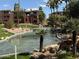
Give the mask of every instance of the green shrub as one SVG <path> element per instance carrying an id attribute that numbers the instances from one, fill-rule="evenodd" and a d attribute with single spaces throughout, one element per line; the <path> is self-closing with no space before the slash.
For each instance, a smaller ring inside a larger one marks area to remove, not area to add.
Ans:
<path id="1" fill-rule="evenodd" d="M 75 59 L 75 57 L 73 57 L 71 53 L 63 53 L 65 54 L 61 54 L 57 55 L 58 59 Z"/>
<path id="2" fill-rule="evenodd" d="M 3 25 L 7 28 L 9 28 L 9 29 L 14 27 L 14 21 L 13 20 L 9 20 Z"/>
<path id="3" fill-rule="evenodd" d="M 19 27 L 24 28 L 26 27 L 31 29 L 34 28 L 38 28 L 38 25 L 30 24 L 19 24 Z"/>

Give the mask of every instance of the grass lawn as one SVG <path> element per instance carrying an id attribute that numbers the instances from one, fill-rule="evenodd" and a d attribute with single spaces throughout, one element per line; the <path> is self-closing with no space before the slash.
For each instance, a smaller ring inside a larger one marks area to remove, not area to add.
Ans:
<path id="1" fill-rule="evenodd" d="M 3 27 L 4 29 L 4 25 L 2 24 L 0 24 L 0 40 L 4 39 L 9 36 L 13 35 L 13 33 L 8 32 L 2 29 Z M 31 29 L 40 27 L 38 25 L 30 24 L 19 24 L 19 27 L 24 28 L 30 28 Z"/>
<path id="2" fill-rule="evenodd" d="M 13 35 L 13 33 L 8 32 L 2 29 L 3 27 L 4 26 L 0 25 L 0 40 L 3 39 L 4 39 L 9 36 Z"/>
<path id="3" fill-rule="evenodd" d="M 26 28 L 26 27 L 31 29 L 34 28 L 38 28 L 39 26 L 38 25 L 30 24 L 19 24 L 19 27 Z"/>
<path id="4" fill-rule="evenodd" d="M 26 55 L 22 56 L 24 55 L 18 55 L 18 58 L 16 59 L 30 59 L 30 56 L 28 55 L 24 56 Z M 8 56 L 10 57 L 6 57 L 0 58 L 1 59 L 15 59 L 15 57 L 13 56 Z"/>

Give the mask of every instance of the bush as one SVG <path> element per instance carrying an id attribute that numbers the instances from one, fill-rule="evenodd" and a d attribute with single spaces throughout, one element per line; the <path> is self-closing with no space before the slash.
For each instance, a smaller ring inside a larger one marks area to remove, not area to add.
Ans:
<path id="1" fill-rule="evenodd" d="M 30 24 L 19 24 L 19 27 L 25 28 L 26 27 L 31 29 L 34 28 L 38 28 L 38 25 Z"/>
<path id="2" fill-rule="evenodd" d="M 7 28 L 9 28 L 9 29 L 14 27 L 14 21 L 13 20 L 9 20 L 3 25 Z"/>
<path id="3" fill-rule="evenodd" d="M 61 54 L 57 55 L 58 59 L 75 59 L 75 57 L 73 57 L 71 53 L 63 53 L 65 54 Z"/>

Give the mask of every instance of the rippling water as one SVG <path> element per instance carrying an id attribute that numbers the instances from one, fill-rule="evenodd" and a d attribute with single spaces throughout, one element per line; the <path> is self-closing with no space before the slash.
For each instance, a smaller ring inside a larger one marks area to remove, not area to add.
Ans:
<path id="1" fill-rule="evenodd" d="M 5 41 L 1 43 L 0 44 L 0 55 L 9 54 L 14 53 L 14 47 L 16 44 L 17 48 L 17 51 L 20 52 L 30 52 L 34 50 L 35 49 L 39 49 L 39 42 L 40 38 L 39 35 L 37 35 L 33 32 L 29 33 L 28 33 L 21 35 L 20 35 L 8 40 L 9 41 Z M 53 35 L 55 34 L 46 33 L 48 34 L 44 35 L 44 46 L 56 43 L 56 39 L 58 39 Z"/>

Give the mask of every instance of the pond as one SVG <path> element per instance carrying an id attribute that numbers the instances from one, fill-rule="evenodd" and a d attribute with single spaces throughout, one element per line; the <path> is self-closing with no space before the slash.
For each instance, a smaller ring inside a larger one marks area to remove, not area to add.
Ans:
<path id="1" fill-rule="evenodd" d="M 19 35 L 10 39 L 3 42 L 0 42 L 0 55 L 2 55 L 11 54 L 15 52 L 14 49 L 14 47 L 16 44 L 18 53 L 27 52 L 31 52 L 35 49 L 39 49 L 39 45 L 40 39 L 39 35 L 35 34 L 35 32 L 28 32 L 30 33 L 26 33 L 22 35 Z M 45 36 L 44 34 L 44 46 L 56 43 L 56 39 L 57 39 L 53 33 L 52 35 L 49 31 L 48 34 L 47 32 Z"/>

